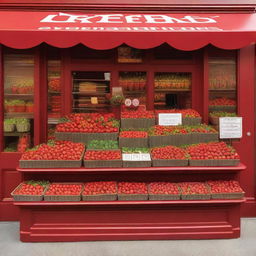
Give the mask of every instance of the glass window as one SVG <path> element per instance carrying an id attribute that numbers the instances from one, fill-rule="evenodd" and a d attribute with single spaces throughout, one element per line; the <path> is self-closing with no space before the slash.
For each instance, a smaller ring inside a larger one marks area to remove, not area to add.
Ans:
<path id="1" fill-rule="evenodd" d="M 9 152 L 17 151 L 20 152 L 24 152 L 28 148 L 33 145 L 33 140 L 34 96 L 34 56 L 31 54 L 24 54 L 14 52 L 16 53 L 8 53 L 4 54 L 4 112 L 5 110 L 4 119 L 4 151 Z"/>

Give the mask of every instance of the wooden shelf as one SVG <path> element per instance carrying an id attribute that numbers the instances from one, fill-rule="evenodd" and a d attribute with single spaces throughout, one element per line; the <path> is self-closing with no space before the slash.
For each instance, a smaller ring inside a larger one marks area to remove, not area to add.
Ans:
<path id="1" fill-rule="evenodd" d="M 90 96 L 104 96 L 109 92 L 72 92 L 73 95 Z"/>
<path id="2" fill-rule="evenodd" d="M 161 89 L 155 88 L 155 92 L 163 92 L 161 93 L 167 92 L 165 93 L 170 92 L 191 92 L 191 89 Z"/>
<path id="3" fill-rule="evenodd" d="M 237 166 L 226 166 L 216 167 L 212 166 L 206 167 L 196 167 L 192 166 L 182 167 L 147 167 L 141 168 L 143 167 L 137 168 L 63 168 L 59 169 L 55 168 L 42 169 L 44 168 L 32 169 L 26 169 L 20 168 L 16 169 L 20 172 L 33 173 L 64 173 L 62 172 L 68 173 L 72 173 L 76 172 L 83 173 L 97 173 L 101 172 L 106 173 L 121 172 L 119 173 L 129 172 L 156 173 L 160 172 L 169 173 L 195 173 L 219 173 L 217 172 L 225 173 L 229 173 L 233 172 L 242 171 L 246 169 L 246 166 L 241 163 Z"/>
<path id="4" fill-rule="evenodd" d="M 211 89 L 208 91 L 213 92 L 235 92 L 238 90 L 236 89 Z"/>
<path id="5" fill-rule="evenodd" d="M 77 78 L 73 78 L 74 81 L 82 81 L 87 82 L 85 81 L 98 82 L 110 82 L 110 80 L 100 79 L 86 79 L 80 78 L 82 79 Z"/>
<path id="6" fill-rule="evenodd" d="M 82 205 L 88 206 L 92 205 L 99 206 L 103 205 L 104 206 L 109 206 L 114 205 L 112 206 L 129 205 L 173 205 L 204 204 L 229 204 L 240 203 L 238 204 L 245 202 L 245 199 L 225 199 L 217 200 L 213 199 L 215 200 L 178 200 L 168 201 L 166 200 L 162 201 L 158 200 L 158 201 L 151 200 L 143 201 L 110 201 L 80 201 L 76 202 L 68 201 L 70 202 L 64 201 L 32 201 L 34 202 L 28 201 L 13 201 L 14 205 L 21 206 L 75 206 L 84 206 Z"/>
<path id="7" fill-rule="evenodd" d="M 5 93 L 4 96 L 7 97 L 34 97 L 34 94 L 19 94 Z"/>
<path id="8" fill-rule="evenodd" d="M 146 91 L 125 91 L 122 93 L 127 94 L 146 94 Z"/>
<path id="9" fill-rule="evenodd" d="M 28 134 L 31 132 L 4 132 L 4 136 L 7 137 L 18 137 L 24 134 Z"/>

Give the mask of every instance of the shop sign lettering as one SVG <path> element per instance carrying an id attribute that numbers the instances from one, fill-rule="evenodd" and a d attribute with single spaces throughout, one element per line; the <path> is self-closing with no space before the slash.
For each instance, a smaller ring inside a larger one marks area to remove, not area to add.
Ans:
<path id="1" fill-rule="evenodd" d="M 155 14 L 134 14 L 130 15 L 122 14 L 88 14 L 84 15 L 80 14 L 79 15 L 64 13 L 59 13 L 57 14 L 52 14 L 48 15 L 39 22 L 44 23 L 80 23 L 87 24 L 116 23 L 123 24 L 127 23 L 131 24 L 138 23 L 142 24 L 146 23 L 161 24 L 170 24 L 174 23 L 187 24 L 194 24 L 217 23 L 216 19 L 220 16 L 212 16 L 208 17 L 202 16 L 187 15 L 179 17 L 169 15 Z"/>

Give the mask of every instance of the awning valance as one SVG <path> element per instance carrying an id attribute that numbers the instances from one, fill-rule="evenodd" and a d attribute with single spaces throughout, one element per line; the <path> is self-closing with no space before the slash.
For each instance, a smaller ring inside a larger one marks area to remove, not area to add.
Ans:
<path id="1" fill-rule="evenodd" d="M 33 47 L 45 42 L 50 45 L 61 48 L 71 47 L 81 43 L 88 47 L 95 49 L 110 49 L 125 44 L 135 48 L 144 49 L 155 47 L 167 42 L 172 47 L 182 50 L 193 50 L 198 49 L 208 44 L 225 49 L 237 49 L 256 42 L 256 14 L 225 14 L 221 13 L 197 14 L 136 13 L 84 13 L 64 12 L 0 11 L 0 43 L 9 47 L 21 49 Z"/>

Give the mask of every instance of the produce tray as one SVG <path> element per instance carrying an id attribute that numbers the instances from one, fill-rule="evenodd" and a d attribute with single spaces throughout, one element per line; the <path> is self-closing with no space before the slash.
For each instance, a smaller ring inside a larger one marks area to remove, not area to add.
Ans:
<path id="1" fill-rule="evenodd" d="M 81 194 L 83 190 L 83 183 L 79 183 L 73 182 L 75 183 L 51 183 L 54 184 L 65 184 L 69 185 L 74 184 L 82 185 L 82 187 L 79 195 L 45 195 L 45 194 L 47 191 L 47 190 L 44 192 L 44 201 L 81 201 Z"/>
<path id="2" fill-rule="evenodd" d="M 83 161 L 85 169 L 86 168 L 105 168 L 118 167 L 122 167 L 122 161 L 121 159 L 119 160 L 85 160 Z"/>
<path id="3" fill-rule="evenodd" d="M 172 194 L 149 194 L 149 200 L 179 200 L 181 199 L 181 195 L 179 194 L 176 195 Z"/>
<path id="4" fill-rule="evenodd" d="M 189 165 L 192 166 L 237 166 L 239 164 L 240 160 L 238 159 L 206 159 L 204 160 L 189 160 Z"/>
<path id="5" fill-rule="evenodd" d="M 119 137 L 119 145 L 120 149 L 122 147 L 134 147 L 147 148 L 148 146 L 148 138 L 129 138 Z"/>
<path id="6" fill-rule="evenodd" d="M 59 132 L 55 132 L 55 136 L 56 140 L 66 140 L 74 142 L 79 142 L 86 143 L 90 141 L 91 140 L 117 140 L 118 136 L 118 132 L 108 133 L 77 133 Z"/>
<path id="7" fill-rule="evenodd" d="M 180 159 L 182 160 L 178 159 L 152 159 L 152 165 L 153 167 L 157 167 L 166 166 L 166 167 L 171 166 L 188 166 L 189 162 L 187 159 Z"/>
<path id="8" fill-rule="evenodd" d="M 151 147 L 155 147 L 167 145 L 180 146 L 187 144 L 191 144 L 190 143 L 191 134 L 176 134 L 174 135 L 154 136 L 150 136 L 149 139 L 149 146 Z"/>
<path id="9" fill-rule="evenodd" d="M 232 193 L 212 193 L 211 195 L 212 199 L 239 199 L 243 198 L 245 193 L 243 192 L 236 192 Z"/>
<path id="10" fill-rule="evenodd" d="M 148 200 L 148 194 L 118 194 L 118 200 L 125 201 L 133 201 Z"/>
<path id="11" fill-rule="evenodd" d="M 149 128 L 155 125 L 155 118 L 121 118 L 121 128 Z"/>
<path id="12" fill-rule="evenodd" d="M 196 118 L 188 117 L 182 117 L 182 125 L 198 125 L 202 123 L 202 118 L 200 117 L 194 117 Z"/>
<path id="13" fill-rule="evenodd" d="M 22 124 L 16 123 L 16 128 L 18 132 L 26 132 L 30 131 L 30 124 L 29 123 L 27 124 Z"/>
<path id="14" fill-rule="evenodd" d="M 231 112 L 236 112 L 236 106 L 211 106 L 210 104 L 209 109 L 210 112 L 216 111 Z"/>
<path id="15" fill-rule="evenodd" d="M 181 199 L 184 200 L 207 200 L 211 199 L 211 194 L 195 194 L 187 195 L 181 194 Z"/>
<path id="16" fill-rule="evenodd" d="M 14 189 L 11 193 L 11 195 L 15 201 L 42 201 L 43 199 L 44 192 L 47 190 L 48 186 L 47 185 L 42 193 L 42 195 L 19 195 L 15 194 L 16 190 L 17 190 L 21 187 L 23 183 L 20 183 L 22 184 L 18 184 L 20 185 Z"/>
<path id="17" fill-rule="evenodd" d="M 189 144 L 205 143 L 210 142 L 218 142 L 219 140 L 219 133 L 217 132 L 215 133 L 192 133 L 190 137 Z"/>
<path id="18" fill-rule="evenodd" d="M 13 132 L 15 129 L 15 125 L 13 124 L 5 124 L 4 122 L 4 132 Z"/>
<path id="19" fill-rule="evenodd" d="M 152 163 L 151 161 L 123 161 L 123 167 L 130 168 L 130 167 L 132 168 L 136 167 L 134 168 L 139 167 L 151 167 Z"/>
<path id="20" fill-rule="evenodd" d="M 117 194 L 98 194 L 96 195 L 82 195 L 82 200 L 85 201 L 113 201 L 117 200 Z"/>

